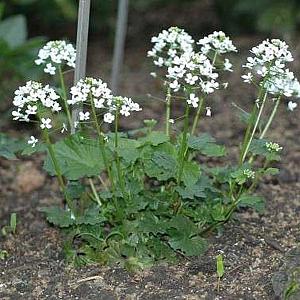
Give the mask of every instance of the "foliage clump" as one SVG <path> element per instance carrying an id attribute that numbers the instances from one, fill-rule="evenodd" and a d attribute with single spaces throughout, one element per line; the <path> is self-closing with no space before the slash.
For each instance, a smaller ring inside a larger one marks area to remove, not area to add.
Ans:
<path id="1" fill-rule="evenodd" d="M 210 135 L 202 131 L 200 125 L 204 118 L 212 116 L 213 92 L 227 87 L 228 83 L 222 82 L 223 72 L 233 72 L 233 65 L 227 57 L 228 53 L 238 51 L 231 40 L 222 32 L 216 32 L 196 42 L 182 29 L 173 26 L 152 39 L 154 46 L 148 53 L 159 70 L 151 75 L 161 79 L 166 95 L 165 131 L 158 131 L 156 120 L 144 120 L 144 127 L 132 131 L 120 132 L 120 119 L 140 112 L 143 108 L 130 98 L 113 95 L 107 84 L 100 79 L 88 78 L 81 80 L 68 92 L 65 86 L 63 74 L 64 61 L 74 61 L 74 57 L 55 60 L 55 55 L 50 57 L 53 72 L 49 72 L 50 66 L 44 71 L 53 75 L 58 71 L 59 89 L 31 81 L 16 91 L 14 101 L 15 109 L 13 115 L 15 120 L 36 122 L 41 130 L 41 137 L 31 137 L 23 154 L 30 154 L 37 151 L 47 151 L 44 167 L 49 174 L 57 177 L 67 206 L 42 208 L 49 222 L 61 228 L 68 237 L 65 247 L 68 258 L 78 264 L 95 261 L 103 264 L 118 263 L 130 269 L 143 268 L 157 261 L 174 261 L 181 256 L 195 256 L 204 253 L 207 247 L 206 235 L 228 221 L 239 207 L 251 207 L 260 212 L 264 209 L 264 199 L 255 193 L 257 186 L 264 176 L 275 175 L 278 171 L 272 164 L 279 160 L 282 147 L 273 141 L 267 140 L 266 136 L 280 103 L 287 97 L 299 97 L 300 86 L 298 80 L 285 66 L 293 59 L 286 43 L 278 40 L 268 40 L 253 48 L 245 66 L 248 73 L 242 76 L 243 80 L 254 85 L 258 92 L 250 113 L 237 106 L 247 127 L 236 163 L 226 160 L 228 150 Z M 172 120 L 172 109 L 175 101 L 182 102 L 183 114 L 180 119 Z M 204 156 L 218 159 L 220 165 L 209 165 L 201 162 Z M 75 121 L 70 114 L 73 107 L 80 111 Z M 296 106 L 295 102 L 290 101 L 288 107 Z M 47 48 L 49 54 L 55 52 Z M 178 131 L 174 134 L 175 125 Z"/>

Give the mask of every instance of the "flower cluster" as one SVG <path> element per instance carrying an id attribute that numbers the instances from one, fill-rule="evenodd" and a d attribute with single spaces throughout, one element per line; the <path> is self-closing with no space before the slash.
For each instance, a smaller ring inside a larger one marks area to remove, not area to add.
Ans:
<path id="1" fill-rule="evenodd" d="M 221 86 L 216 80 L 218 76 L 216 65 L 216 57 L 237 50 L 230 39 L 222 32 L 214 32 L 197 43 L 202 45 L 200 53 L 194 50 L 194 40 L 183 30 L 172 26 L 169 30 L 165 30 L 156 37 L 151 38 L 155 44 L 152 50 L 147 55 L 154 58 L 154 64 L 160 67 L 166 67 L 167 71 L 165 75 L 165 80 L 172 91 L 177 92 L 182 89 L 187 91 L 191 91 L 187 103 L 194 107 L 198 107 L 199 98 L 195 95 L 197 91 L 204 94 L 211 94 Z M 227 58 L 222 63 L 222 69 L 226 71 L 232 71 L 232 65 Z M 211 51 L 215 54 L 210 58 Z M 156 76 L 156 72 L 151 74 Z"/>
<path id="2" fill-rule="evenodd" d="M 243 66 L 251 71 L 242 76 L 243 80 L 248 83 L 254 82 L 254 75 L 258 76 L 261 78 L 263 86 L 268 93 L 275 95 L 283 95 L 287 97 L 295 96 L 300 97 L 300 85 L 298 81 L 290 70 L 285 68 L 287 63 L 294 61 L 291 53 L 288 49 L 288 45 L 283 41 L 276 39 L 269 40 L 267 39 L 257 46 L 251 49 L 252 56 L 247 58 L 247 63 Z"/>
<path id="3" fill-rule="evenodd" d="M 197 44 L 202 46 L 201 48 L 201 52 L 205 54 L 207 54 L 211 51 L 215 52 L 219 54 L 225 54 L 231 52 L 237 52 L 237 50 L 233 43 L 228 36 L 226 36 L 224 32 L 220 31 L 215 31 L 197 42 Z"/>
<path id="4" fill-rule="evenodd" d="M 157 37 L 152 37 L 151 41 L 154 45 L 151 51 L 148 51 L 148 56 L 154 58 L 154 64 L 159 67 L 163 67 L 164 66 L 169 67 L 173 65 L 175 57 L 179 57 L 184 54 L 188 54 L 193 52 L 194 41 L 191 36 L 182 29 L 176 27 L 172 27 L 167 30 L 163 30 Z"/>
<path id="5" fill-rule="evenodd" d="M 268 151 L 271 152 L 279 152 L 284 148 L 282 147 L 277 143 L 271 142 L 270 142 L 266 142 L 266 144 L 265 144 Z"/>
<path id="6" fill-rule="evenodd" d="M 293 72 L 292 72 L 288 69 L 282 70 L 284 69 L 277 68 L 274 71 L 272 67 L 272 69 L 270 72 L 270 78 L 266 81 L 264 86 L 267 91 L 271 94 L 276 95 L 283 95 L 286 97 L 290 97 L 294 96 L 296 97 L 300 97 L 300 84 L 297 78 L 296 79 Z"/>
<path id="7" fill-rule="evenodd" d="M 60 98 L 56 91 L 48 85 L 44 86 L 40 83 L 32 81 L 28 81 L 25 86 L 18 87 L 15 93 L 13 104 L 17 109 L 12 112 L 13 118 L 15 120 L 30 122 L 30 115 L 35 115 L 38 113 L 38 109 L 45 108 L 51 109 L 53 113 L 54 112 L 59 112 L 62 108 L 57 100 Z M 43 130 L 43 123 L 42 121 L 41 127 Z M 47 126 L 49 126 L 49 121 Z"/>
<path id="8" fill-rule="evenodd" d="M 71 100 L 67 100 L 68 104 L 72 105 L 80 103 L 90 103 L 91 99 L 94 103 L 95 108 L 99 108 L 99 109 L 111 106 L 113 96 L 111 91 L 104 82 L 100 79 L 91 78 L 82 79 L 78 81 L 76 85 L 72 87 L 70 91 L 71 95 Z"/>
<path id="9" fill-rule="evenodd" d="M 65 64 L 72 68 L 76 67 L 75 66 L 76 56 L 76 51 L 72 44 L 68 44 L 64 41 L 49 41 L 43 48 L 39 50 L 38 59 L 34 61 L 38 65 L 45 65 L 44 72 L 51 75 L 55 75 L 57 69 L 57 65 Z"/>
<path id="10" fill-rule="evenodd" d="M 79 81 L 76 85 L 72 87 L 70 92 L 72 96 L 70 100 L 67 101 L 69 105 L 72 105 L 80 103 L 89 105 L 93 105 L 97 109 L 102 109 L 105 113 L 103 118 L 104 122 L 108 123 L 112 123 L 115 119 L 114 112 L 119 111 L 121 115 L 125 116 L 125 117 L 129 116 L 132 111 L 140 111 L 141 109 L 137 103 L 133 102 L 130 98 L 124 97 L 117 97 L 113 96 L 111 91 L 108 87 L 107 84 L 100 79 L 87 78 Z M 86 121 L 90 119 L 90 112 L 79 112 L 79 121 Z"/>
<path id="11" fill-rule="evenodd" d="M 204 54 L 198 53 L 191 53 L 180 56 L 182 57 L 175 57 L 174 62 L 174 66 L 168 68 L 168 73 L 166 76 L 170 81 L 170 88 L 176 92 L 182 87 L 187 86 L 194 87 L 204 93 L 207 94 L 213 93 L 215 89 L 219 89 L 219 83 L 215 81 L 218 77 L 218 73 L 214 72 L 214 67 L 211 62 Z"/>
<path id="12" fill-rule="evenodd" d="M 243 175 L 248 179 L 254 179 L 255 177 L 255 172 L 249 169 L 245 169 L 243 172 Z"/>

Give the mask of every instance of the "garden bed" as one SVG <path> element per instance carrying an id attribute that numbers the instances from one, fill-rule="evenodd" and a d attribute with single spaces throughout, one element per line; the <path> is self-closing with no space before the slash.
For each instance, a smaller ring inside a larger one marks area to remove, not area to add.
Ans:
<path id="1" fill-rule="evenodd" d="M 274 299 L 275 295 L 272 287 L 271 278 L 281 265 L 286 252 L 296 246 L 300 239 L 300 195 L 299 170 L 300 156 L 298 110 L 293 114 L 285 112 L 282 106 L 280 122 L 275 122 L 272 138 L 284 146 L 283 159 L 280 164 L 282 172 L 277 179 L 266 181 L 259 186 L 259 192 L 268 200 L 265 214 L 259 215 L 251 210 L 244 210 L 237 213 L 234 219 L 224 226 L 223 231 L 209 236 L 210 246 L 205 256 L 187 260 L 183 257 L 180 264 L 166 266 L 161 265 L 133 274 L 119 268 L 94 266 L 77 269 L 65 263 L 62 247 L 63 242 L 58 231 L 47 223 L 37 208 L 62 203 L 57 184 L 41 170 L 41 159 L 9 161 L 0 160 L 0 184 L 1 188 L 0 207 L 0 226 L 6 225 L 12 212 L 17 213 L 18 223 L 17 234 L 1 238 L 1 249 L 8 251 L 8 258 L 0 261 L 0 299 Z M 154 80 L 148 77 L 148 66 L 145 59 L 146 50 L 133 48 L 127 52 L 124 81 L 121 94 L 143 99 L 143 114 L 123 124 L 123 128 L 132 128 L 144 118 L 162 119 L 162 103 L 146 97 L 147 92 L 157 96 L 157 87 Z M 213 104 L 213 118 L 207 118 L 202 124 L 202 131 L 208 131 L 220 141 L 235 148 L 242 132 L 238 119 L 233 113 L 231 102 L 249 101 L 253 98 L 246 85 L 241 84 L 238 72 L 234 72 L 230 81 L 231 87 L 227 94 L 217 95 Z M 101 74 L 108 74 L 110 65 L 99 64 L 104 61 L 109 61 L 107 52 L 92 45 L 91 50 L 93 66 L 101 65 Z M 217 291 L 216 254 L 223 253 L 225 272 L 219 292 Z M 89 74 L 99 75 L 99 69 L 90 68 Z M 238 44 L 249 47 L 249 42 L 241 39 Z M 235 60 L 235 65 L 240 65 L 244 57 Z M 182 114 L 180 105 L 177 106 L 178 117 Z M 7 129 L 16 134 L 16 130 L 7 125 Z M 252 39 L 251 46 L 257 43 Z M 235 159 L 233 155 L 228 159 Z"/>

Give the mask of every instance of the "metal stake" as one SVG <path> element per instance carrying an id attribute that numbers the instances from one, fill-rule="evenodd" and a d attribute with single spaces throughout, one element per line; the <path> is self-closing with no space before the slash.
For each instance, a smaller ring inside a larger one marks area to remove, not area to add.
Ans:
<path id="1" fill-rule="evenodd" d="M 115 41 L 113 59 L 113 63 L 111 81 L 111 88 L 113 93 L 115 94 L 118 92 L 118 88 L 120 79 L 120 75 L 122 67 L 124 55 L 124 49 L 127 29 L 128 9 L 129 4 L 129 0 L 119 0 L 118 11 L 117 28 L 116 30 Z"/>
<path id="2" fill-rule="evenodd" d="M 78 81 L 86 76 L 86 68 L 87 54 L 88 38 L 89 28 L 90 8 L 91 0 L 79 0 L 78 22 L 77 31 L 77 37 L 76 46 L 77 52 L 75 72 L 74 79 L 74 83 L 75 85 Z M 71 134 L 75 133 L 75 128 L 74 123 L 77 122 L 80 107 L 76 107 L 76 108 L 72 110 L 72 123 Z"/>

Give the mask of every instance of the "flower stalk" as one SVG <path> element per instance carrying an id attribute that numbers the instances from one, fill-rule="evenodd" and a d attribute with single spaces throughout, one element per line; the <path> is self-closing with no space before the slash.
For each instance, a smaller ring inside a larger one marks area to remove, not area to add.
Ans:
<path id="1" fill-rule="evenodd" d="M 68 206 L 72 213 L 75 213 L 75 209 L 73 203 L 73 202 L 67 191 L 65 183 L 63 178 L 61 169 L 58 161 L 56 157 L 55 151 L 51 142 L 49 134 L 47 129 L 46 129 L 42 131 L 44 139 L 46 143 L 49 154 L 51 158 L 58 182 L 61 190 L 64 196 Z"/>
<path id="2" fill-rule="evenodd" d="M 169 136 L 170 134 L 170 122 L 171 106 L 171 90 L 169 85 L 167 89 L 166 100 L 166 135 Z"/>
<path id="3" fill-rule="evenodd" d="M 65 83 L 63 74 L 61 66 L 59 64 L 58 68 L 60 81 L 62 92 L 62 97 L 63 101 L 64 109 L 66 113 L 70 129 L 73 125 L 72 124 L 72 119 L 71 115 L 67 101 L 67 95 Z"/>

